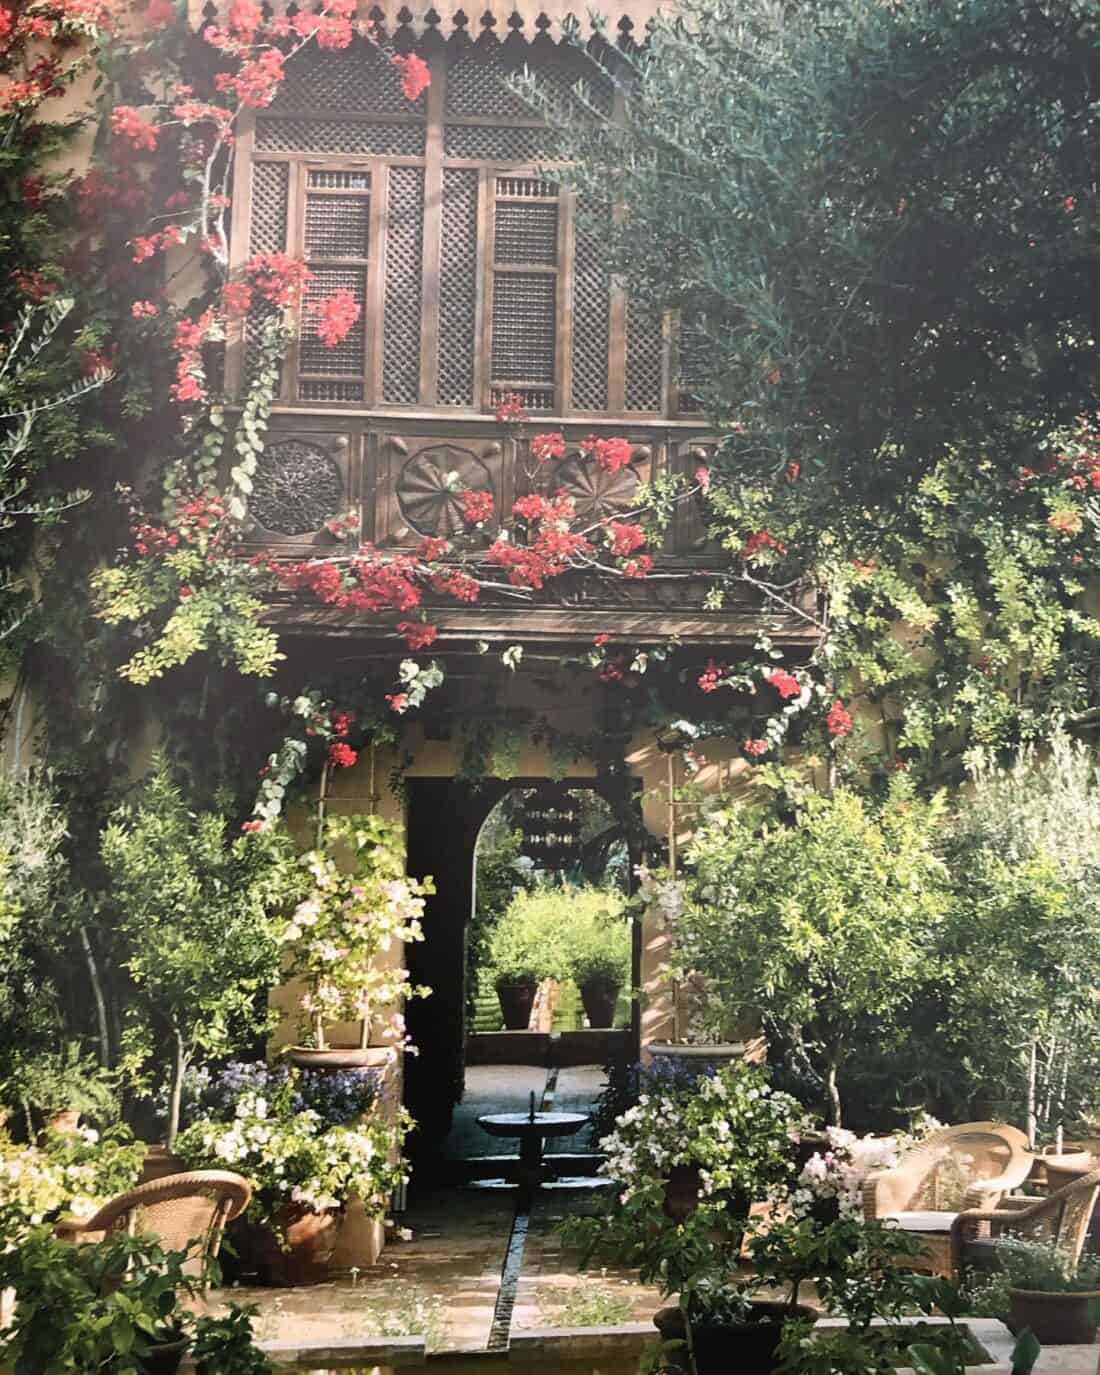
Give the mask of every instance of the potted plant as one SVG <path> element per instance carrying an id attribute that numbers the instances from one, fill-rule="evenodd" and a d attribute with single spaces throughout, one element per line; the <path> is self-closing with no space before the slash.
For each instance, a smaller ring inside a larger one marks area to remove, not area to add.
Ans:
<path id="1" fill-rule="evenodd" d="M 68 1217 L 89 1218 L 106 1202 L 138 1184 L 146 1147 L 133 1139 L 129 1129 L 119 1123 L 101 1135 L 89 1127 L 79 1126 L 73 1134 L 47 1133 L 43 1145 L 17 1144 L 0 1128 L 0 1212 L 7 1225 L 6 1241 L 15 1242 L 27 1229 L 47 1221 L 56 1222 Z"/>
<path id="2" fill-rule="evenodd" d="M 493 931 L 489 947 L 489 960 L 506 1030 L 524 1030 L 528 1028 L 538 986 L 545 979 L 562 980 L 568 975 L 563 935 L 569 896 L 564 890 L 542 886 L 532 891 L 517 894 Z"/>
<path id="3" fill-rule="evenodd" d="M 234 1224 L 233 1243 L 241 1253 L 240 1265 L 255 1270 L 262 1283 L 285 1285 L 315 1284 L 327 1279 L 349 1206 L 356 1203 L 381 1229 L 394 1189 L 408 1179 L 400 1151 L 412 1121 L 402 1109 L 389 1121 L 366 1076 L 311 1075 L 294 1067 L 234 1066 L 222 1085 L 207 1095 L 195 1121 L 181 1133 L 176 1147 L 189 1168 L 230 1168 L 248 1177 L 255 1192 L 244 1219 Z M 381 1241 L 365 1262 L 374 1263 Z M 359 1086 L 358 1094 L 347 1081 L 351 1077 Z"/>
<path id="4" fill-rule="evenodd" d="M 118 1118 L 118 1077 L 105 1069 L 95 1057 L 84 1052 L 78 1040 L 67 1040 L 58 1051 L 26 1055 L 16 1054 L 3 1092 L 8 1103 L 20 1105 L 29 1140 L 35 1138 L 39 1124 L 56 1133 L 74 1133 L 84 1116 L 102 1125 Z"/>
<path id="5" fill-rule="evenodd" d="M 118 927 L 128 946 L 125 963 L 141 997 L 129 1027 L 133 1045 L 150 1057 L 167 1042 L 170 1063 L 166 1143 L 171 1151 L 179 1126 L 181 1097 L 187 1069 L 201 1057 L 215 1057 L 270 1030 L 275 1020 L 266 1005 L 266 994 L 278 982 L 285 911 L 304 888 L 304 875 L 287 836 L 274 826 L 257 833 L 232 836 L 230 818 L 218 812 L 193 813 L 164 762 L 160 760 L 133 800 L 116 809 L 102 837 L 101 848 Z"/>
<path id="6" fill-rule="evenodd" d="M 571 906 L 574 916 L 565 933 L 567 971 L 578 987 L 589 1025 L 594 1028 L 608 1028 L 613 1025 L 617 1001 L 622 988 L 629 984 L 631 964 L 631 927 L 621 916 L 621 898 L 598 890 L 590 890 L 599 906 L 591 911 L 591 900 L 584 902 L 586 894 L 582 891 Z"/>
<path id="7" fill-rule="evenodd" d="M 233 1304 L 225 1317 L 198 1316 L 187 1304 L 200 1297 L 201 1281 L 183 1273 L 184 1253 L 164 1251 L 153 1237 L 114 1232 L 97 1242 L 69 1245 L 59 1240 L 47 1225 L 29 1231 L 19 1246 L 0 1253 L 0 1286 L 11 1291 L 14 1303 L 12 1319 L 0 1334 L 0 1360 L 15 1370 L 73 1372 L 80 1375 L 173 1375 L 191 1347 L 201 1375 L 269 1375 L 271 1365 L 252 1343 L 251 1312 Z"/>
<path id="8" fill-rule="evenodd" d="M 305 989 L 300 1004 L 311 1043 L 293 1047 L 290 1054 L 295 1063 L 341 1069 L 387 1063 L 406 1047 L 403 1006 L 408 997 L 429 995 L 430 989 L 410 986 L 407 970 L 399 961 L 402 944 L 423 939 L 422 919 L 425 897 L 435 891 L 429 878 L 419 882 L 406 876 L 400 828 L 371 815 L 326 819 L 320 828 L 324 842 L 301 858 L 301 865 L 310 878 L 310 890 L 298 905 L 283 934 L 288 974 L 305 980 Z M 327 1028 L 339 1022 L 357 1024 L 358 1034 L 353 1044 L 331 1044 Z"/>
<path id="9" fill-rule="evenodd" d="M 1074 1344 L 1092 1344 L 1100 1322 L 1100 1257 L 1087 1253 L 1077 1260 L 1053 1243 L 1005 1237 L 996 1243 L 998 1261 L 1007 1276 L 1011 1324 L 1015 1330 L 1031 1329 L 1043 1345 Z"/>

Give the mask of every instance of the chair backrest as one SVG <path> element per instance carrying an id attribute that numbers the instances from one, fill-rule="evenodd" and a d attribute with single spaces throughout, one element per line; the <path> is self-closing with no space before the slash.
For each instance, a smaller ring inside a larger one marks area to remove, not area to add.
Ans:
<path id="1" fill-rule="evenodd" d="M 1049 1239 L 1076 1262 L 1083 1251 L 1089 1227 L 1100 1190 L 1100 1170 L 1095 1170 L 1051 1194 L 1046 1201 L 1046 1208 L 1051 1214 Z"/>
<path id="2" fill-rule="evenodd" d="M 1032 1159 L 1025 1134 L 1017 1128 L 999 1122 L 972 1122 L 946 1128 L 934 1134 L 913 1151 L 905 1163 L 921 1164 L 914 1172 L 914 1192 L 907 1205 L 911 1209 L 945 1211 L 956 1211 L 966 1206 L 973 1206 L 973 1187 L 986 1180 L 1007 1176 L 1009 1188 L 1021 1185 L 1030 1171 Z"/>
<path id="3" fill-rule="evenodd" d="M 85 1225 L 85 1230 L 96 1232 L 124 1230 L 132 1234 L 148 1234 L 156 1236 L 165 1250 L 184 1251 L 189 1255 L 184 1267 L 187 1273 L 201 1275 L 207 1260 L 216 1253 L 224 1226 L 246 1208 L 251 1196 L 251 1187 L 246 1179 L 234 1173 L 219 1171 L 194 1171 L 164 1177 L 142 1185 L 109 1201 Z"/>

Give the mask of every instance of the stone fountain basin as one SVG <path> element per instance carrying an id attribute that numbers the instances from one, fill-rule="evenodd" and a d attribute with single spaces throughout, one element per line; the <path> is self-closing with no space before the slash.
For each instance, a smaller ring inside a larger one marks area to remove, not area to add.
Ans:
<path id="1" fill-rule="evenodd" d="M 588 1122 L 588 1115 L 562 1112 L 538 1112 L 533 1117 L 527 1112 L 517 1112 L 484 1115 L 477 1119 L 480 1126 L 493 1137 L 516 1138 L 530 1136 L 567 1136 L 576 1133 Z"/>

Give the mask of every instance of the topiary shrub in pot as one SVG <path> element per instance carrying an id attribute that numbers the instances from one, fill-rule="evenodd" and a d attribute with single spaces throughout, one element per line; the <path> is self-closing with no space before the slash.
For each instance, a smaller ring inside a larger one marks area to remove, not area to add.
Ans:
<path id="1" fill-rule="evenodd" d="M 597 890 L 580 890 L 571 906 L 571 917 L 565 933 L 567 972 L 579 989 L 588 1024 L 594 1028 L 608 1028 L 613 1025 L 618 998 L 623 987 L 629 986 L 631 967 L 631 927 L 621 914 L 622 900 L 620 895 Z"/>
<path id="2" fill-rule="evenodd" d="M 562 890 L 541 888 L 536 891 L 517 895 L 495 928 L 489 946 L 489 962 L 506 1030 L 524 1030 L 528 1028 L 538 985 L 545 979 L 563 980 L 567 975 L 562 933 L 564 909 L 568 900 Z"/>
<path id="3" fill-rule="evenodd" d="M 1086 1253 L 1077 1260 L 1054 1243 L 1004 1237 L 995 1245 L 998 1260 L 1008 1279 L 1010 1324 L 1015 1332 L 1030 1328 L 1043 1345 L 1088 1345 L 1094 1341 L 1100 1321 L 1100 1256 Z"/>

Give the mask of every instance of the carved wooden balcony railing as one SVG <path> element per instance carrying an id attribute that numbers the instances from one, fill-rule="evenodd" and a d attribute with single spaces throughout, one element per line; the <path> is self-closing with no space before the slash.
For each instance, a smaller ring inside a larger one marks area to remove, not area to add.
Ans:
<path id="1" fill-rule="evenodd" d="M 509 513 L 516 498 L 533 491 L 568 493 L 575 501 L 578 529 L 610 516 L 624 517 L 639 509 L 639 490 L 651 477 L 675 471 L 690 476 L 711 451 L 705 432 L 684 425 L 565 427 L 566 457 L 541 467 L 529 460 L 526 438 L 517 440 L 492 420 L 458 423 L 454 419 L 275 415 L 267 447 L 259 465 L 249 509 L 248 547 L 296 559 L 333 557 L 345 551 L 325 527 L 334 517 L 353 516 L 363 545 L 396 553 L 414 550 L 424 536 L 451 536 L 463 528 L 461 488 L 490 491 L 498 512 Z M 804 598 L 787 610 L 767 603 L 750 584 L 737 585 L 719 610 L 704 605 L 717 569 L 729 566 L 729 556 L 708 544 L 704 514 L 697 503 L 684 503 L 676 512 L 649 578 L 631 579 L 575 570 L 551 580 L 537 593 L 485 590 L 474 605 L 459 605 L 441 598 L 431 618 L 451 639 L 474 640 L 501 634 L 546 641 L 588 637 L 604 630 L 643 641 L 676 636 L 693 643 L 750 641 L 765 625 L 776 640 L 795 645 L 814 641 L 813 623 L 797 609 L 809 606 Z M 363 634 L 371 628 L 371 618 L 287 599 L 272 610 L 278 621 L 334 634 Z M 577 445 L 593 428 L 604 434 L 623 434 L 633 445 L 632 463 L 616 472 L 605 471 Z"/>

